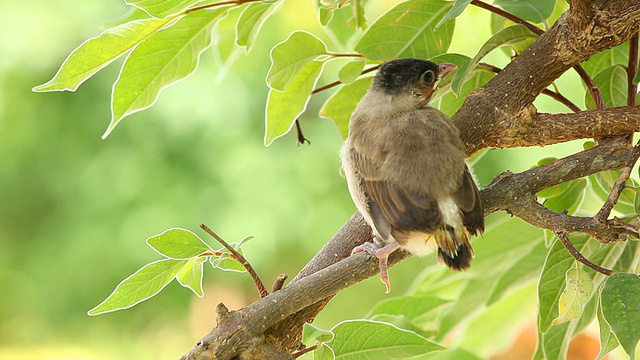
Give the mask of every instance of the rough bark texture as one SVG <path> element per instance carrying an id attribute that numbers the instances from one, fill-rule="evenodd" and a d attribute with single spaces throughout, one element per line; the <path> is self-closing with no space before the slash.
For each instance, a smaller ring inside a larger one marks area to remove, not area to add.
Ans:
<path id="1" fill-rule="evenodd" d="M 485 86 L 473 92 L 454 117 L 470 155 L 486 147 L 501 147 L 541 146 L 577 139 L 620 136 L 640 130 L 640 109 L 634 106 L 585 111 L 573 114 L 538 114 L 532 104 L 537 95 L 562 74 L 594 54 L 625 42 L 638 32 L 640 20 L 640 2 L 633 0 L 570 0 L 571 8 L 544 34 Z M 362 280 L 378 274 L 377 261 L 364 253 L 348 256 L 354 246 L 370 239 L 370 231 L 359 214 L 355 214 L 293 280 L 284 288 L 238 311 L 229 312 L 220 304 L 217 326 L 196 345 L 183 359 L 292 359 L 294 352 L 300 349 L 300 337 L 302 324 L 313 320 L 335 293 Z M 487 214 L 497 211 L 506 211 L 536 226 L 564 233 L 585 232 L 606 243 L 625 240 L 633 231 L 614 219 L 601 221 L 593 217 L 579 217 L 550 211 L 536 201 L 536 192 L 554 185 L 605 170 L 619 169 L 625 166 L 631 150 L 628 140 L 622 138 L 600 142 L 593 148 L 518 174 L 506 173 L 499 175 L 481 193 Z M 407 255 L 398 251 L 391 259 L 391 265 L 401 260 Z"/>

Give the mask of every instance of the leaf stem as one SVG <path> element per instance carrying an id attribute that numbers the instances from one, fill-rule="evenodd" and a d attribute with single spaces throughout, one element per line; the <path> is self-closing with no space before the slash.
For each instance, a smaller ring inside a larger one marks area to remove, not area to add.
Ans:
<path id="1" fill-rule="evenodd" d="M 593 263 L 587 259 L 573 246 L 565 232 L 555 232 L 556 235 L 565 247 L 574 258 L 585 265 L 594 270 L 607 276 L 611 276 L 614 272 L 613 270 L 607 269 L 599 266 Z"/>
<path id="2" fill-rule="evenodd" d="M 499 8 L 479 0 L 472 0 L 471 4 L 492 12 L 514 22 L 515 23 L 523 25 L 533 32 L 538 35 L 543 35 L 545 31 L 511 13 L 505 11 Z M 579 64 L 574 66 L 575 70 L 586 84 L 588 90 L 598 109 L 605 109 L 605 104 L 600 91 L 586 71 Z"/>
<path id="3" fill-rule="evenodd" d="M 336 86 L 340 85 L 342 82 L 338 80 L 335 81 L 318 88 L 317 88 L 312 91 L 312 94 L 314 94 L 327 90 Z M 377 70 L 381 65 L 377 65 L 367 69 L 363 70 L 360 75 L 363 75 L 370 72 Z"/>
<path id="4" fill-rule="evenodd" d="M 623 189 L 625 188 L 625 184 L 629 177 L 633 168 L 640 157 L 640 140 L 633 148 L 630 153 L 626 165 L 622 168 L 620 173 L 614 184 L 608 197 L 602 207 L 594 217 L 597 220 L 601 222 L 606 222 L 613 208 L 617 202 Z"/>
<path id="5" fill-rule="evenodd" d="M 265 287 L 263 283 L 253 268 L 247 260 L 237 251 L 232 247 L 212 230 L 204 224 L 200 222 L 199 226 L 227 249 L 232 255 L 247 271 L 250 275 L 254 282 L 259 292 L 261 298 L 263 298 L 269 294 Z"/>

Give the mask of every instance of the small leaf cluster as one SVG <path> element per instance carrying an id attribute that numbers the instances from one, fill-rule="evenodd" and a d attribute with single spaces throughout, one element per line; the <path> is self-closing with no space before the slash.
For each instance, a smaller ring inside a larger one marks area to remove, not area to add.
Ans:
<path id="1" fill-rule="evenodd" d="M 245 272 L 244 268 L 226 249 L 214 250 L 194 233 L 189 230 L 174 228 L 147 239 L 147 244 L 165 258 L 149 263 L 141 268 L 118 284 L 111 294 L 102 302 L 88 312 L 89 315 L 97 315 L 129 308 L 156 295 L 172 281 L 177 280 L 180 285 L 191 290 L 199 297 L 203 297 L 204 293 L 202 284 L 204 263 L 209 262 L 212 267 L 226 271 Z M 241 246 L 254 237 L 250 236 L 237 243 L 231 244 L 235 250 L 241 252 Z"/>

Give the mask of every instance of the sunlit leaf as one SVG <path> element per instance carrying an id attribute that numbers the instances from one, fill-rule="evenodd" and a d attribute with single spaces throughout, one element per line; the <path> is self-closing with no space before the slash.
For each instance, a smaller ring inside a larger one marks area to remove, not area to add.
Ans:
<path id="1" fill-rule="evenodd" d="M 356 51 L 370 59 L 381 60 L 389 60 L 408 57 L 428 59 L 447 51 L 451 41 L 454 29 L 454 22 L 445 22 L 438 31 L 434 31 L 434 27 L 439 19 L 451 8 L 452 4 L 448 2 L 437 0 L 414 0 L 401 3 L 384 14 L 372 25 L 355 46 Z"/>
<path id="2" fill-rule="evenodd" d="M 147 239 L 147 244 L 159 253 L 166 257 L 174 259 L 187 259 L 198 256 L 206 252 L 211 252 L 215 251 L 212 249 L 194 233 L 188 230 L 176 228 L 174 229 L 170 229 L 160 234 L 151 237 Z"/>
<path id="3" fill-rule="evenodd" d="M 124 117 L 147 108 L 156 101 L 162 89 L 188 76 L 196 69 L 200 55 L 211 43 L 211 31 L 217 19 L 226 10 L 218 9 L 214 11 L 197 11 L 185 16 L 171 26 L 155 33 L 133 50 L 126 59 L 118 79 L 114 85 L 112 96 L 112 118 L 108 128 L 102 138 L 107 137 L 115 127 Z"/>
<path id="4" fill-rule="evenodd" d="M 494 0 L 493 5 L 501 7 L 508 12 L 517 16 L 520 18 L 536 23 L 542 23 L 549 18 L 553 12 L 556 2 L 556 0 Z"/>
<path id="5" fill-rule="evenodd" d="M 461 68 L 453 79 L 451 84 L 452 90 L 455 94 L 460 94 L 461 88 L 464 83 L 478 64 L 488 53 L 497 48 L 510 45 L 521 41 L 528 38 L 534 38 L 538 36 L 526 27 L 520 24 L 516 24 L 503 29 L 491 37 L 481 48 L 473 59 L 465 67 Z"/>
<path id="6" fill-rule="evenodd" d="M 333 360 L 336 358 L 335 355 L 333 351 L 327 344 L 323 343 L 314 352 L 314 360 Z"/>
<path id="7" fill-rule="evenodd" d="M 223 271 L 240 272 L 246 272 L 245 267 L 238 261 L 228 252 L 224 252 L 221 256 L 217 258 L 211 258 L 211 262 L 213 266 Z M 244 251 L 240 248 L 235 248 L 239 253 L 244 256 Z M 221 249 L 221 252 L 227 250 Z"/>
<path id="8" fill-rule="evenodd" d="M 362 72 L 366 63 L 365 59 L 354 59 L 343 66 L 340 70 L 338 76 L 339 80 L 344 84 L 350 84 L 358 78 Z"/>
<path id="9" fill-rule="evenodd" d="M 359 79 L 352 83 L 341 87 L 333 94 L 327 100 L 320 110 L 320 116 L 330 119 L 334 122 L 343 138 L 346 139 L 348 132 L 348 125 L 350 117 L 359 101 L 370 87 L 372 79 L 371 77 L 365 77 Z"/>
<path id="10" fill-rule="evenodd" d="M 271 88 L 267 99 L 266 120 L 266 129 L 264 142 L 266 146 L 270 145 L 273 141 L 289 132 L 298 116 L 303 113 L 307 105 L 314 87 L 320 76 L 324 62 L 320 61 L 312 61 L 305 64 L 288 83 L 282 92 Z"/>
<path id="11" fill-rule="evenodd" d="M 625 273 L 618 273 L 609 277 L 606 281 L 601 292 L 602 315 L 615 334 L 620 344 L 631 358 L 633 360 L 637 343 L 640 341 L 640 301 L 640 279 L 637 274 Z"/>
<path id="12" fill-rule="evenodd" d="M 101 303 L 88 312 L 89 315 L 97 315 L 124 309 L 131 307 L 154 296 L 173 280 L 187 262 L 187 260 L 182 260 L 164 259 L 147 264 L 117 285 L 113 292 Z"/>
<path id="13" fill-rule="evenodd" d="M 454 4 L 451 8 L 440 20 L 436 25 L 434 29 L 435 31 L 439 28 L 441 24 L 460 15 L 466 8 L 471 2 L 471 0 L 456 0 Z"/>
<path id="14" fill-rule="evenodd" d="M 307 32 L 299 31 L 295 31 L 286 40 L 276 45 L 271 51 L 271 58 L 272 64 L 267 76 L 267 82 L 270 88 L 287 93 L 285 89 L 289 83 L 294 80 L 303 69 L 309 69 L 309 64 L 319 56 L 328 53 L 325 44 L 317 37 Z"/>
<path id="15" fill-rule="evenodd" d="M 250 51 L 255 42 L 255 40 L 266 20 L 279 8 L 283 1 L 278 1 L 274 2 L 257 2 L 246 4 L 244 9 L 241 14 L 236 26 L 236 45 L 246 47 L 246 52 Z"/>
<path id="16" fill-rule="evenodd" d="M 321 329 L 309 323 L 305 323 L 303 326 L 303 331 L 302 336 L 303 342 L 309 346 L 311 346 L 318 342 L 322 343 L 331 341 L 334 337 L 334 335 L 331 331 L 327 330 Z"/>
<path id="17" fill-rule="evenodd" d="M 615 107 L 627 105 L 627 75 L 625 67 L 619 65 L 615 65 L 605 69 L 592 78 L 594 82 L 599 88 L 606 106 L 607 107 Z M 585 97 L 585 105 L 590 109 L 595 108 L 595 104 L 589 92 L 586 92 Z"/>
<path id="18" fill-rule="evenodd" d="M 143 41 L 173 20 L 171 17 L 166 19 L 147 19 L 131 21 L 107 30 L 98 36 L 86 40 L 67 57 L 54 77 L 47 83 L 34 87 L 33 91 L 41 92 L 48 91 L 61 91 L 65 90 L 74 91 L 86 80 Z"/>
<path id="19" fill-rule="evenodd" d="M 328 345 L 332 348 L 337 359 L 351 360 L 356 359 L 406 359 L 445 348 L 413 332 L 407 331 L 387 323 L 369 320 L 350 320 L 339 323 L 331 330 L 336 336 Z"/>
<path id="20" fill-rule="evenodd" d="M 581 66 L 590 74 L 592 78 L 604 70 L 613 66 L 618 65 L 626 66 L 628 64 L 629 50 L 629 41 L 613 48 L 602 51 L 595 54 L 585 62 L 581 63 Z"/>
<path id="21" fill-rule="evenodd" d="M 403 315 L 409 319 L 415 319 L 431 311 L 433 311 L 450 302 L 449 300 L 427 295 L 423 295 L 419 296 L 406 296 L 387 299 L 380 302 L 372 309 L 366 317 L 371 317 L 378 314 Z"/>
<path id="22" fill-rule="evenodd" d="M 189 259 L 187 263 L 185 264 L 176 277 L 176 278 L 181 285 L 193 291 L 198 297 L 202 298 L 204 294 L 202 283 L 203 279 L 203 264 L 207 261 L 207 257 L 196 257 Z"/>
<path id="23" fill-rule="evenodd" d="M 364 8 L 364 4 L 367 0 L 350 0 L 351 6 L 353 12 L 353 16 L 351 18 L 348 22 L 353 25 L 356 29 L 364 29 L 367 27 L 365 13 Z"/>
<path id="24" fill-rule="evenodd" d="M 145 11 L 155 17 L 161 18 L 178 13 L 191 7 L 199 3 L 203 3 L 203 0 L 161 0 L 163 1 L 155 0 L 125 0 L 126 3 L 137 7 Z"/>
<path id="25" fill-rule="evenodd" d="M 559 310 L 559 316 L 551 322 L 555 325 L 561 324 L 578 318 L 582 313 L 584 307 L 588 299 L 590 298 L 593 287 L 592 281 L 589 275 L 585 272 L 576 268 L 572 268 L 567 271 L 566 276 L 566 283 L 565 288 L 560 296 L 558 304 Z"/>
<path id="26" fill-rule="evenodd" d="M 620 345 L 612 330 L 610 325 L 605 319 L 602 313 L 602 305 L 600 301 L 598 301 L 597 319 L 598 319 L 600 339 L 601 348 L 596 360 L 599 360 L 607 354 L 616 348 Z"/>

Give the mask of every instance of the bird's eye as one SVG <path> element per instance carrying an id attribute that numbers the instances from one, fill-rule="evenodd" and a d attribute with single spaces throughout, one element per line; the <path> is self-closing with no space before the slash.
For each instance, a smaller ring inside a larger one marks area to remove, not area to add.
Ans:
<path id="1" fill-rule="evenodd" d="M 428 70 L 423 74 L 422 79 L 424 83 L 429 85 L 433 83 L 435 79 L 435 75 L 433 71 L 432 70 Z"/>

